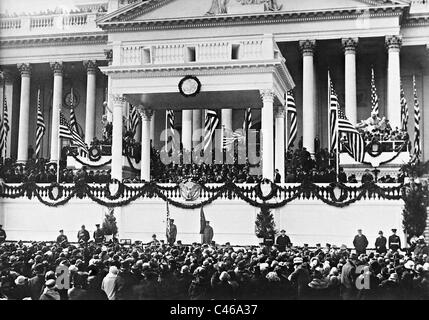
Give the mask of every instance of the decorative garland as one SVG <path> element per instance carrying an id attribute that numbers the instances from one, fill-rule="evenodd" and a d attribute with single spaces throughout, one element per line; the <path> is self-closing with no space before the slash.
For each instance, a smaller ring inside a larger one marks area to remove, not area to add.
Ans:
<path id="1" fill-rule="evenodd" d="M 252 186 L 239 186 L 231 182 L 216 187 L 201 185 L 201 194 L 208 194 L 208 199 L 201 202 L 180 202 L 172 199 L 165 193 L 175 193 L 181 191 L 178 185 L 171 187 L 161 186 L 153 182 L 134 186 L 127 185 L 117 180 L 113 180 L 109 183 L 101 185 L 88 184 L 82 181 L 78 181 L 72 186 L 62 185 L 54 183 L 48 186 L 39 186 L 33 182 L 27 182 L 17 186 L 2 185 L 0 189 L 0 197 L 13 199 L 26 197 L 30 199 L 34 196 L 43 204 L 50 207 L 58 207 L 64 205 L 74 198 L 82 199 L 86 197 L 105 207 L 112 208 L 125 206 L 141 198 L 159 198 L 176 207 L 184 209 L 197 209 L 210 204 L 222 197 L 229 199 L 237 198 L 254 207 L 274 209 L 282 207 L 297 199 L 317 199 L 328 205 L 340 208 L 346 207 L 363 199 L 371 199 L 402 200 L 404 195 L 403 191 L 404 185 L 393 187 L 381 187 L 372 182 L 354 187 L 345 185 L 341 183 L 332 183 L 328 186 L 319 186 L 306 180 L 299 186 L 282 187 L 269 181 L 264 181 Z M 267 195 L 263 195 L 261 186 L 268 183 L 271 189 Z M 110 188 L 114 184 L 118 184 L 118 190 L 112 195 Z M 339 190 L 340 196 L 336 197 L 335 190 Z M 57 196 L 52 192 L 56 189 Z M 41 195 L 46 194 L 48 199 Z M 253 194 L 257 199 L 252 198 Z"/>
<path id="2" fill-rule="evenodd" d="M 82 165 L 86 166 L 93 169 L 97 169 L 103 167 L 112 163 L 112 161 L 111 159 L 102 164 L 98 165 L 97 165 L 86 163 L 79 159 L 76 155 L 72 154 L 71 156 L 79 163 Z"/>

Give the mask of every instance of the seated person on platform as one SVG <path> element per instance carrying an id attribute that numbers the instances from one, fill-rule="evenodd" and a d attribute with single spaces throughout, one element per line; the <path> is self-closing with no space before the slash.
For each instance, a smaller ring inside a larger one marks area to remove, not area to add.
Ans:
<path id="1" fill-rule="evenodd" d="M 361 121 L 356 127 L 359 129 L 363 129 L 366 131 L 371 131 L 374 129 L 378 129 L 380 124 L 381 120 L 376 112 L 372 111 L 371 113 L 371 117 L 366 120 Z"/>

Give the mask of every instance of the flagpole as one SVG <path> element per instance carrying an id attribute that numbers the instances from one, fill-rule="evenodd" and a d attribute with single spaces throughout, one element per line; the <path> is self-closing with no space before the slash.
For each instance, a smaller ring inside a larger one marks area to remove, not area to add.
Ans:
<path id="1" fill-rule="evenodd" d="M 165 152 L 167 152 L 168 134 L 168 111 L 166 108 L 165 115 Z"/>
<path id="2" fill-rule="evenodd" d="M 331 152 L 331 122 L 330 118 L 331 108 L 331 99 L 330 94 L 331 94 L 330 90 L 331 90 L 330 86 L 331 82 L 330 75 L 330 71 L 328 67 L 328 97 L 327 95 L 328 103 L 328 137 L 329 155 Z M 330 159 L 330 156 L 329 157 Z"/>

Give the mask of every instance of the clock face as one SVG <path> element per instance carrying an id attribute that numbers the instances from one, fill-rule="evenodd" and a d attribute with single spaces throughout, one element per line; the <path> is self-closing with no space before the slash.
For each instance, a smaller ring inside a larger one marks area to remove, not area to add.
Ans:
<path id="1" fill-rule="evenodd" d="M 188 76 L 184 78 L 183 78 L 179 84 L 179 89 L 182 94 L 186 96 L 194 96 L 199 93 L 201 87 L 201 83 L 199 82 L 198 78 L 192 76 Z"/>
<path id="2" fill-rule="evenodd" d="M 72 94 L 69 92 L 65 94 L 64 99 L 64 107 L 70 109 L 73 103 L 73 107 L 75 108 L 79 105 L 80 99 L 80 98 L 76 91 L 74 91 L 73 93 L 73 97 L 72 99 Z"/>

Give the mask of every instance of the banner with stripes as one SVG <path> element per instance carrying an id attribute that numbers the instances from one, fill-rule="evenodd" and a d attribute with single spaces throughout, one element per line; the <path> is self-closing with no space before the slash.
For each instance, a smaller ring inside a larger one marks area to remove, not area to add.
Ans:
<path id="1" fill-rule="evenodd" d="M 74 93 L 73 88 L 71 88 L 70 93 L 70 124 L 71 128 L 77 132 L 79 132 L 76 117 L 74 110 Z"/>
<path id="2" fill-rule="evenodd" d="M 365 143 L 363 138 L 357 130 L 347 118 L 344 111 L 339 106 L 338 111 L 338 130 L 339 134 L 345 135 L 346 140 L 342 142 L 342 143 L 348 151 L 349 154 L 353 157 L 356 162 L 362 163 L 364 162 L 365 154 Z"/>
<path id="3" fill-rule="evenodd" d="M 400 103 L 401 105 L 401 130 L 405 132 L 408 131 L 408 127 L 409 113 L 408 105 L 406 100 L 403 88 L 401 83 Z"/>
<path id="4" fill-rule="evenodd" d="M 7 148 L 7 144 L 8 134 L 10 129 L 8 115 L 8 111 L 7 100 L 5 92 L 5 86 L 3 86 L 3 114 L 1 119 L 0 120 L 0 157 L 2 157 L 6 154 Z"/>
<path id="5" fill-rule="evenodd" d="M 133 136 L 135 136 L 137 132 L 139 121 L 140 123 L 140 117 L 136 107 L 135 107 L 132 105 L 130 105 L 129 112 L 129 117 L 128 121 L 129 125 L 129 129 L 133 134 Z"/>
<path id="6" fill-rule="evenodd" d="M 72 144 L 73 144 L 81 148 L 87 152 L 88 152 L 88 148 L 87 146 L 80 136 L 75 130 L 71 128 L 71 126 L 67 121 L 65 117 L 61 111 L 60 113 L 60 121 L 59 134 L 60 138 L 63 138 L 72 140 Z"/>
<path id="7" fill-rule="evenodd" d="M 204 148 L 204 151 L 208 150 L 209 147 L 211 147 L 211 144 L 214 133 L 217 127 L 219 122 L 219 118 L 217 114 L 216 110 L 207 109 L 206 111 L 205 122 L 205 132 L 203 144 Z"/>
<path id="8" fill-rule="evenodd" d="M 40 158 L 41 146 L 42 141 L 46 128 L 44 121 L 43 114 L 41 107 L 41 99 L 40 95 L 41 95 L 40 89 L 38 90 L 37 101 L 37 118 L 36 125 L 37 123 L 36 136 L 36 148 L 35 150 L 36 158 Z"/>
<path id="9" fill-rule="evenodd" d="M 421 152 L 420 133 L 420 121 L 421 117 L 420 112 L 420 108 L 417 93 L 415 76 L 413 76 L 413 85 L 414 107 L 414 133 L 415 131 L 414 138 L 414 148 L 412 162 L 416 163 L 420 161 Z"/>
<path id="10" fill-rule="evenodd" d="M 335 91 L 334 92 L 333 84 L 329 76 L 330 89 L 329 90 L 330 101 L 329 104 L 329 138 L 330 144 L 329 151 L 331 152 L 335 152 L 339 150 L 337 150 L 338 142 L 338 116 L 339 104 L 337 95 Z"/>
<path id="11" fill-rule="evenodd" d="M 246 132 L 251 129 L 252 129 L 253 124 L 252 121 L 252 117 L 251 108 L 247 108 L 245 112 L 245 117 L 243 122 L 243 126 L 242 127 L 244 132 Z"/>
<path id="12" fill-rule="evenodd" d="M 290 114 L 291 124 L 290 123 L 289 135 L 288 144 L 287 148 L 293 148 L 297 135 L 297 112 L 293 91 L 288 91 L 286 97 L 286 102 L 287 114 Z"/>
<path id="13" fill-rule="evenodd" d="M 373 68 L 371 68 L 371 104 L 372 112 L 377 114 L 377 117 L 379 114 L 379 101 L 376 87 L 375 80 L 375 73 Z"/>

